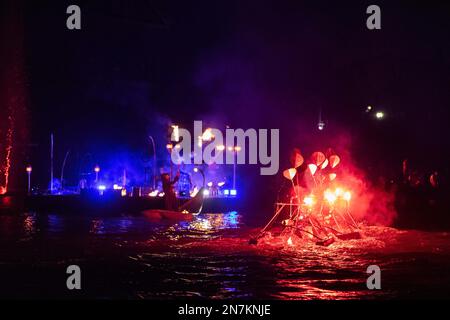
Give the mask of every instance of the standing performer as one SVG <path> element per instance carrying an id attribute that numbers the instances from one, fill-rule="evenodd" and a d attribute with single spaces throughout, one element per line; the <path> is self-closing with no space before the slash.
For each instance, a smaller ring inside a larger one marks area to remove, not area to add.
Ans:
<path id="1" fill-rule="evenodd" d="M 170 180 L 170 175 L 166 173 L 165 173 L 161 175 L 163 191 L 164 192 L 165 208 L 167 210 L 174 211 L 178 211 L 178 202 L 176 196 L 174 185 L 178 181 L 180 176 L 180 172 L 178 171 L 173 181 Z"/>

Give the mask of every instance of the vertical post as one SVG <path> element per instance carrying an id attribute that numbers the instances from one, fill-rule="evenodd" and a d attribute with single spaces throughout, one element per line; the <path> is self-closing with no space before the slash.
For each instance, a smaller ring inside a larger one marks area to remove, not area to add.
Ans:
<path id="1" fill-rule="evenodd" d="M 61 175 L 60 182 L 62 191 L 64 188 L 64 182 L 63 184 L 64 178 L 64 171 L 66 162 L 70 152 L 70 151 L 69 149 L 66 153 L 65 157 L 62 164 Z"/>
<path id="2" fill-rule="evenodd" d="M 51 142 L 50 159 L 51 163 L 50 174 L 50 193 L 53 194 L 54 187 L 53 178 L 53 164 L 54 146 L 54 136 L 52 132 L 51 135 Z"/>
<path id="3" fill-rule="evenodd" d="M 32 168 L 30 165 L 26 167 L 26 171 L 28 176 L 28 186 L 27 191 L 28 195 L 31 195 L 31 176 Z"/>
<path id="4" fill-rule="evenodd" d="M 233 165 L 233 190 L 236 190 L 236 160 L 237 162 L 236 156 L 237 154 L 235 150 L 233 150 L 234 154 L 233 160 L 234 158 Z"/>
<path id="5" fill-rule="evenodd" d="M 153 190 L 157 189 L 156 188 L 156 151 L 155 142 L 152 136 L 149 136 L 152 143 L 153 149 Z"/>
<path id="6" fill-rule="evenodd" d="M 241 147 L 237 145 L 235 147 L 234 145 L 232 152 L 233 150 L 234 155 L 233 168 L 233 190 L 236 190 L 236 174 L 237 158 L 237 154 L 241 149 Z"/>

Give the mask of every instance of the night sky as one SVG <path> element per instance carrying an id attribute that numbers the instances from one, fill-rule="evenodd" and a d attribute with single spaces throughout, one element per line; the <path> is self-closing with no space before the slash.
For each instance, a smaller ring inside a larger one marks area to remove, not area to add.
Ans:
<path id="1" fill-rule="evenodd" d="M 211 126 L 223 129 L 227 125 L 233 128 L 281 128 L 281 169 L 288 165 L 288 151 L 296 145 L 307 153 L 328 146 L 347 149 L 361 168 L 374 175 L 393 177 L 401 172 L 401 159 L 408 158 L 426 170 L 448 170 L 449 144 L 447 140 L 450 99 L 450 5 L 444 1 L 422 1 L 422 5 L 411 1 L 279 1 L 48 1 L 3 1 L 2 18 L 2 51 L 11 53 L 11 39 L 21 36 L 14 29 L 20 25 L 7 18 L 18 9 L 23 15 L 24 71 L 27 113 L 22 123 L 29 129 L 27 141 L 21 150 L 24 162 L 33 162 L 37 181 L 43 185 L 48 177 L 49 134 L 53 131 L 57 143 L 55 155 L 58 168 L 67 150 L 72 151 L 68 163 L 68 179 L 76 185 L 79 173 L 92 162 L 103 162 L 115 157 L 124 157 L 138 166 L 150 157 L 147 135 L 158 137 L 160 153 L 164 151 L 167 124 L 173 122 L 190 126 L 193 120 L 204 120 Z M 258 177 L 259 168 L 242 168 L 246 177 L 243 188 L 257 197 L 274 190 L 277 177 Z M 77 3 L 82 9 L 82 29 L 74 32 L 66 28 L 66 7 Z M 371 4 L 379 4 L 382 14 L 382 30 L 369 31 L 366 27 L 366 7 Z M 379 122 L 364 112 L 368 104 L 386 113 L 386 118 Z M 256 181 L 272 185 L 266 191 L 253 192 Z M 320 109 L 327 129 L 319 133 L 317 126 Z M 2 63 L 0 71 L 3 78 L 11 66 Z M 2 96 L 8 85 L 2 82 Z M 2 118 L 7 109 L 0 105 Z"/>

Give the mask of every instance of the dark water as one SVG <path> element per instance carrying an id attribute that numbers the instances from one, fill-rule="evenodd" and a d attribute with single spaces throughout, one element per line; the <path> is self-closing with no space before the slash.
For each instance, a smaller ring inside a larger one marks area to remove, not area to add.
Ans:
<path id="1" fill-rule="evenodd" d="M 256 231 L 245 226 L 243 217 L 236 213 L 201 215 L 191 222 L 173 223 L 159 223 L 140 216 L 93 217 L 85 214 L 71 215 L 27 213 L 0 215 L 0 297 L 5 298 L 120 298 L 143 299 L 192 298 L 346 299 L 450 298 L 450 234 L 403 231 L 382 227 L 365 228 L 363 240 L 337 242 L 326 248 L 303 243 L 294 237 L 292 246 L 287 244 L 286 239 L 266 237 L 258 246 L 249 246 L 248 240 L 251 233 Z M 80 265 L 82 272 L 82 290 L 75 292 L 66 290 L 66 267 L 72 264 Z M 380 266 L 382 273 L 382 290 L 373 291 L 366 289 L 366 267 L 373 264 Z"/>

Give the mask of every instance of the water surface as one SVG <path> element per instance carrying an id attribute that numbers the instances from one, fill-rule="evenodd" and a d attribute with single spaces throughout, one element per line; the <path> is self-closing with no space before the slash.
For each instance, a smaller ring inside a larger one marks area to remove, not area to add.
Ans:
<path id="1" fill-rule="evenodd" d="M 366 227 L 363 239 L 337 242 L 326 248 L 294 239 L 293 245 L 288 245 L 284 238 L 266 236 L 257 246 L 248 244 L 248 239 L 257 229 L 246 227 L 243 216 L 233 212 L 224 214 L 207 214 L 199 216 L 190 222 L 156 222 L 141 216 L 106 216 L 46 214 L 30 213 L 0 215 L 0 296 L 4 298 L 119 298 L 142 299 L 207 298 L 278 299 L 340 299 L 449 298 L 450 278 L 450 234 L 442 232 L 401 231 L 384 227 Z M 72 264 L 80 265 L 82 272 L 82 290 L 75 292 L 66 290 L 66 267 Z M 366 288 L 367 267 L 373 264 L 379 265 L 382 271 L 382 290 L 371 291 Z"/>

